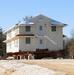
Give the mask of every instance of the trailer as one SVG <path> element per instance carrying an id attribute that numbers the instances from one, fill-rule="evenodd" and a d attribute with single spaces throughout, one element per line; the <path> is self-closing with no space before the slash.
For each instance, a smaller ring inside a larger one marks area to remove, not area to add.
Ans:
<path id="1" fill-rule="evenodd" d="M 40 50 L 42 51 L 37 50 L 39 51 L 30 51 L 20 52 L 10 53 L 12 52 L 8 53 L 7 52 L 7 56 L 12 56 L 16 59 L 28 59 L 29 54 L 32 54 L 34 57 L 34 59 L 40 59 L 48 57 L 52 57 L 54 59 L 62 57 L 63 59 L 63 55 L 64 51 L 63 50 L 53 51 L 46 51 Z"/>

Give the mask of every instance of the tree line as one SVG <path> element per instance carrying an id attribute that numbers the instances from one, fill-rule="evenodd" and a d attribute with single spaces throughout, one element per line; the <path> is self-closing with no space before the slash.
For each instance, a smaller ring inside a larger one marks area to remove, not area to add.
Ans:
<path id="1" fill-rule="evenodd" d="M 4 56 L 4 55 L 6 52 L 6 46 L 4 42 L 3 42 L 6 38 L 4 34 L 3 35 L 3 30 L 0 26 L 0 56 Z"/>
<path id="2" fill-rule="evenodd" d="M 71 59 L 74 58 L 74 29 L 72 29 L 71 32 L 71 37 L 69 39 L 68 36 L 65 40 L 65 46 L 66 50 L 68 53 L 68 55 Z"/>

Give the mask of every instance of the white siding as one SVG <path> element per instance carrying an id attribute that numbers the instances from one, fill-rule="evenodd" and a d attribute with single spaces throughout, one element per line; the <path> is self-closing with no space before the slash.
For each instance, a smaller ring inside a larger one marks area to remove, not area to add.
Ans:
<path id="1" fill-rule="evenodd" d="M 11 42 L 7 43 L 7 53 L 10 52 L 19 52 L 19 39 L 17 39 Z M 17 43 L 17 41 L 18 41 L 18 42 Z"/>
<path id="2" fill-rule="evenodd" d="M 19 46 L 19 50 L 24 51 L 35 51 L 37 46 L 36 39 L 37 38 L 29 38 L 31 39 L 31 43 L 30 44 L 26 44 L 25 41 L 26 41 L 24 37 L 22 37 L 18 40 L 20 41 Z"/>
<path id="3" fill-rule="evenodd" d="M 63 48 L 63 40 L 62 27 L 58 26 L 57 28 L 56 26 L 56 31 L 53 32 L 52 30 L 49 34 L 48 32 L 48 37 L 53 41 L 52 43 L 49 39 L 48 41 L 48 44 L 49 50 L 62 50 Z"/>
<path id="4" fill-rule="evenodd" d="M 26 32 L 25 27 L 26 26 L 18 26 L 13 28 L 9 31 L 8 31 L 6 36 L 7 38 L 7 40 L 13 37 L 17 34 L 34 34 L 34 37 L 30 37 L 31 41 L 31 44 L 26 44 L 25 42 L 25 38 L 28 36 L 18 37 L 18 44 L 14 44 L 14 41 L 16 40 L 13 40 L 11 41 L 11 46 L 9 46 L 10 44 L 7 43 L 7 52 L 18 52 L 19 50 L 24 51 L 36 51 L 37 48 L 38 50 L 39 45 L 39 41 L 38 43 L 39 39 L 43 39 L 43 45 L 44 47 L 42 48 L 46 49 L 47 48 L 52 51 L 53 50 L 58 50 L 63 49 L 63 37 L 62 26 L 56 26 L 56 31 L 52 32 L 54 31 L 51 31 L 51 22 L 55 20 L 53 20 L 44 16 L 40 15 L 40 16 L 35 17 L 32 19 L 29 20 L 35 23 L 35 25 L 31 26 L 31 31 L 30 32 Z M 43 31 L 43 35 L 40 35 L 39 32 L 39 26 L 42 25 Z M 38 19 L 41 17 L 43 19 Z"/>
<path id="5" fill-rule="evenodd" d="M 35 27 L 33 26 L 29 27 L 31 28 L 31 31 L 30 32 L 26 32 L 26 27 L 24 26 L 20 26 L 19 29 L 19 34 L 34 34 L 35 33 L 34 30 Z"/>

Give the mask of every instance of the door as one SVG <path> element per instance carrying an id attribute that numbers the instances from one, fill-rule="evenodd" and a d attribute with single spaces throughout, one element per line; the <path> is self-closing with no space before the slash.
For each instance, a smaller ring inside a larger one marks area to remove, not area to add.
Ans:
<path id="1" fill-rule="evenodd" d="M 43 43 L 43 39 L 39 39 L 39 46 L 38 44 L 39 48 L 39 49 L 43 49 L 44 47 Z"/>
<path id="2" fill-rule="evenodd" d="M 44 35 L 43 29 L 43 25 L 39 25 L 38 30 L 39 28 L 38 33 L 38 35 Z"/>

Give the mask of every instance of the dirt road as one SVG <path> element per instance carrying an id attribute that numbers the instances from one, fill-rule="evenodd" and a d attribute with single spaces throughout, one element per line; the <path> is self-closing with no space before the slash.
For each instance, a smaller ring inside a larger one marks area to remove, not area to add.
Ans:
<path id="1" fill-rule="evenodd" d="M 74 75 L 74 60 L 70 59 L 57 59 L 53 60 L 55 59 L 52 59 L 48 60 L 27 60 L 21 61 L 26 63 L 29 64 L 36 64 L 41 66 L 46 67 L 50 69 L 57 70 L 69 73 L 70 75 Z"/>

